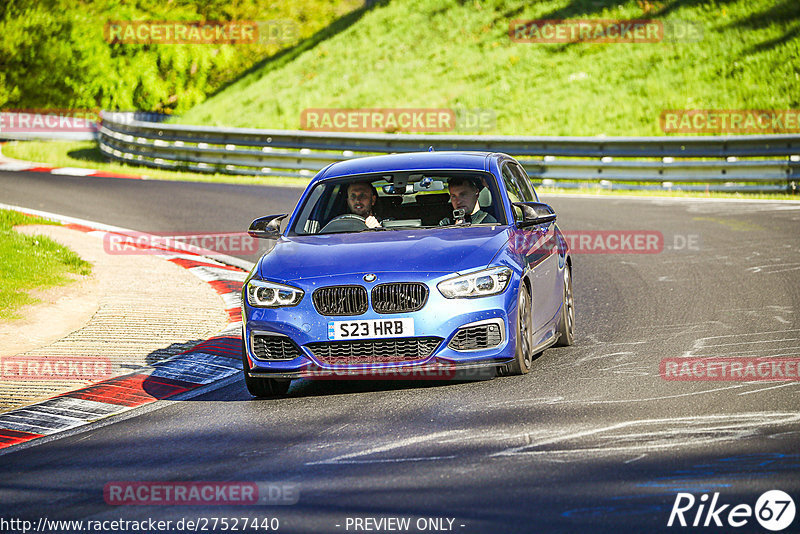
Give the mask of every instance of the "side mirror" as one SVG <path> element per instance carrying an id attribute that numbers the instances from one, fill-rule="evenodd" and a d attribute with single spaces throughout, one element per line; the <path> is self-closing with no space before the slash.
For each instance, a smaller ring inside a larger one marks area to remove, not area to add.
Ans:
<path id="1" fill-rule="evenodd" d="M 252 237 L 256 238 L 271 239 L 279 239 L 281 234 L 280 225 L 282 220 L 288 216 L 288 214 L 280 214 L 278 215 L 271 215 L 259 218 L 253 221 L 250 226 L 247 233 Z"/>
<path id="2" fill-rule="evenodd" d="M 512 205 L 522 210 L 523 220 L 516 224 L 520 228 L 552 222 L 556 220 L 556 213 L 550 205 L 544 203 L 534 202 L 516 202 Z"/>

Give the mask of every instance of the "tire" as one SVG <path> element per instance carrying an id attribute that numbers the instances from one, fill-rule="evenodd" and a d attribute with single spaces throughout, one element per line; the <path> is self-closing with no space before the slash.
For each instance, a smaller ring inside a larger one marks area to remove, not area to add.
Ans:
<path id="1" fill-rule="evenodd" d="M 532 333 L 531 300 L 530 291 L 524 282 L 521 281 L 518 302 L 518 309 L 516 331 L 516 341 L 515 356 L 514 360 L 507 365 L 507 373 L 511 375 L 523 375 L 529 372 L 533 361 L 532 346 Z"/>
<path id="2" fill-rule="evenodd" d="M 250 368 L 246 354 L 246 350 L 244 338 L 244 332 L 242 335 L 242 353 L 243 369 L 245 384 L 248 391 L 252 396 L 260 398 L 269 397 L 278 397 L 286 395 L 291 384 L 291 380 L 287 379 L 253 378 L 249 376 Z"/>
<path id="3" fill-rule="evenodd" d="M 571 267 L 567 263 L 564 272 L 564 286 L 563 297 L 558 329 L 558 339 L 554 346 L 571 346 L 574 342 L 574 303 L 571 273 Z"/>

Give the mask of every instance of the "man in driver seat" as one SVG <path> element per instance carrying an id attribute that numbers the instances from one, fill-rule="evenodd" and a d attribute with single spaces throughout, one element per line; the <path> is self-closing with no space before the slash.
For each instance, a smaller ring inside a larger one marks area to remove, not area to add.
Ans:
<path id="1" fill-rule="evenodd" d="M 347 202 L 351 213 L 361 216 L 365 219 L 365 224 L 370 228 L 376 228 L 381 226 L 380 222 L 373 213 L 373 209 L 377 200 L 377 191 L 371 183 L 367 182 L 353 182 L 348 185 L 347 192 Z"/>
<path id="2" fill-rule="evenodd" d="M 497 220 L 491 215 L 481 209 L 478 201 L 480 188 L 475 182 L 468 178 L 462 177 L 454 177 L 449 180 L 448 186 L 450 197 L 450 202 L 454 211 L 463 210 L 463 216 L 456 218 L 455 215 L 442 219 L 439 223 L 440 226 L 469 223 L 471 224 L 492 223 L 497 223 Z"/>

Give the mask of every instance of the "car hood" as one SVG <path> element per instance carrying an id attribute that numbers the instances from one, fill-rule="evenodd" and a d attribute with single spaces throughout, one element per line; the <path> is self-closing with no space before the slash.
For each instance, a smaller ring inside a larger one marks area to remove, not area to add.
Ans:
<path id="1" fill-rule="evenodd" d="M 271 250 L 260 259 L 258 272 L 261 278 L 288 281 L 315 277 L 356 273 L 374 273 L 400 271 L 449 273 L 465 271 L 487 266 L 508 241 L 509 233 L 506 226 L 476 226 L 474 227 L 385 231 L 305 236 L 282 237 Z"/>

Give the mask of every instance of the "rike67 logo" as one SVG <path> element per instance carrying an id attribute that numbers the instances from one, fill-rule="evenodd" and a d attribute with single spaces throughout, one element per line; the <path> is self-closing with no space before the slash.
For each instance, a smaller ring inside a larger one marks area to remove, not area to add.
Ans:
<path id="1" fill-rule="evenodd" d="M 764 528 L 771 531 L 782 531 L 791 525 L 795 517 L 796 510 L 794 501 L 788 494 L 780 490 L 771 490 L 762 494 L 757 500 L 754 507 L 744 503 L 737 504 L 725 503 L 720 502 L 720 494 L 716 491 L 711 498 L 708 494 L 702 494 L 698 500 L 692 493 L 678 493 L 669 516 L 667 526 L 694 527 L 721 527 L 726 526 L 736 528 L 745 526 L 755 517 L 756 521 Z"/>

